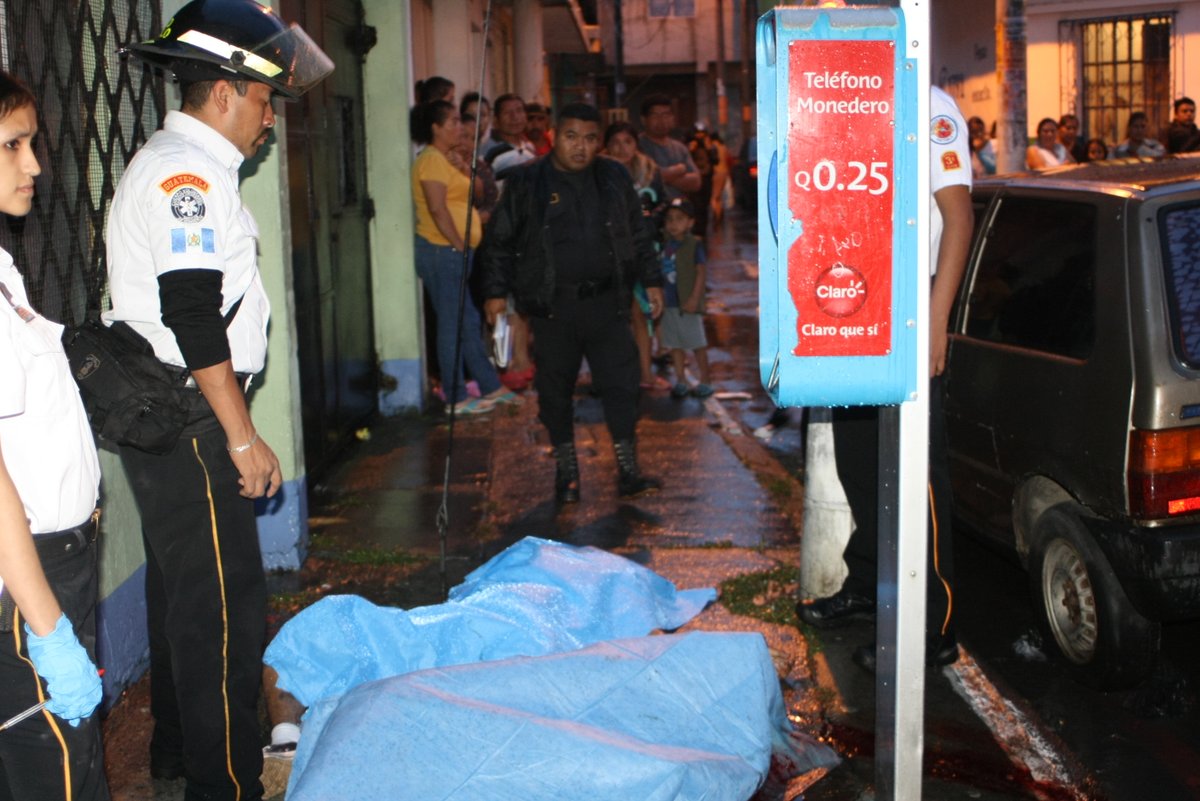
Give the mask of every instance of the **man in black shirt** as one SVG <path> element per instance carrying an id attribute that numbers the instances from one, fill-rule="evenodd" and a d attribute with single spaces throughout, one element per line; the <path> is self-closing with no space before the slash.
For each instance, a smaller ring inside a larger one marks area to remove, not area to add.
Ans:
<path id="1" fill-rule="evenodd" d="M 1195 123 L 1196 105 L 1190 97 L 1181 97 L 1174 102 L 1174 118 L 1168 127 L 1167 140 L 1167 153 L 1180 153 L 1200 150 L 1200 131 Z"/>
<path id="2" fill-rule="evenodd" d="M 558 503 L 578 503 L 580 491 L 573 427 L 573 393 L 582 358 L 586 356 L 601 400 L 618 461 L 618 489 L 621 497 L 633 497 L 658 490 L 661 483 L 640 473 L 636 462 L 635 437 L 640 370 L 628 318 L 633 284 L 640 280 L 646 288 L 655 318 L 663 308 L 661 271 L 630 175 L 618 162 L 596 158 L 600 145 L 599 113 L 593 106 L 572 103 L 561 110 L 554 145 L 547 157 L 519 168 L 511 175 L 487 229 L 480 253 L 486 315 L 490 324 L 505 311 L 505 297 L 513 295 L 518 311 L 530 317 L 534 339 L 539 416 L 549 433 L 556 460 L 555 496 Z"/>

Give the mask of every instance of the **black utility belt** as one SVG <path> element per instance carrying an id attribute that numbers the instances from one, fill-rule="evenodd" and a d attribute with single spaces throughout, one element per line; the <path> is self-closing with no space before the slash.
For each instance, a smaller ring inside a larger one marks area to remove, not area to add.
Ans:
<path id="1" fill-rule="evenodd" d="M 560 283 L 556 285 L 556 294 L 561 297 L 572 298 L 582 300 L 592 298 L 602 294 L 614 288 L 615 283 L 612 275 L 601 279 L 594 279 L 578 283 Z"/>

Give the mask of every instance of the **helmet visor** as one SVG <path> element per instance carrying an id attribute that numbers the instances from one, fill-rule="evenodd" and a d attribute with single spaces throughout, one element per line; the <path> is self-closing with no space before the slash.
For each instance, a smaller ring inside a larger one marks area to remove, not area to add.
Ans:
<path id="1" fill-rule="evenodd" d="M 293 24 L 263 42 L 247 49 L 239 47 L 195 29 L 184 32 L 178 36 L 178 41 L 212 54 L 246 76 L 269 84 L 277 91 L 292 98 L 298 98 L 333 71 L 334 65 L 332 61 L 299 25 Z"/>

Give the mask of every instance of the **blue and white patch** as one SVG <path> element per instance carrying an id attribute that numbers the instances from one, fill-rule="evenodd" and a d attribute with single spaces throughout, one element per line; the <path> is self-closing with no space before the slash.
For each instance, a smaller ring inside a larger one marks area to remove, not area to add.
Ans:
<path id="1" fill-rule="evenodd" d="M 215 253 L 215 238 L 214 229 L 209 228 L 193 229 L 175 228 L 170 231 L 172 253 L 185 253 L 198 250 L 204 253 Z"/>
<path id="2" fill-rule="evenodd" d="M 201 193 L 196 189 L 190 186 L 185 186 L 178 189 L 172 196 L 170 202 L 172 212 L 176 218 L 185 223 L 197 223 L 203 220 L 205 215 L 205 204 Z"/>

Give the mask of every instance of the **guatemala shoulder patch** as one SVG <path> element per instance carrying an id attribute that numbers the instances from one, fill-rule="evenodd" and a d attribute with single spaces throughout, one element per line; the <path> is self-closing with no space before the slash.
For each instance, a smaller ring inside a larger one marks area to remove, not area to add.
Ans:
<path id="1" fill-rule="evenodd" d="M 169 177 L 160 183 L 161 190 L 166 194 L 170 194 L 175 190 L 182 186 L 191 186 L 203 193 L 207 193 L 209 189 L 209 183 L 201 177 L 191 173 L 179 173 Z"/>
<path id="2" fill-rule="evenodd" d="M 957 153 L 953 151 L 949 151 L 941 155 L 942 166 L 944 171 L 951 171 L 961 169 L 961 162 Z"/>
<path id="3" fill-rule="evenodd" d="M 954 119 L 947 115 L 937 115 L 931 122 L 931 140 L 936 144 L 944 145 L 952 143 L 957 138 L 958 132 L 958 127 Z"/>
<path id="4" fill-rule="evenodd" d="M 160 189 L 170 195 L 170 207 L 175 218 L 185 223 L 198 223 L 204 219 L 206 209 L 204 198 L 210 187 L 209 182 L 203 178 L 191 173 L 179 173 L 169 177 L 160 183 Z"/>

